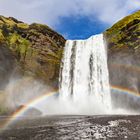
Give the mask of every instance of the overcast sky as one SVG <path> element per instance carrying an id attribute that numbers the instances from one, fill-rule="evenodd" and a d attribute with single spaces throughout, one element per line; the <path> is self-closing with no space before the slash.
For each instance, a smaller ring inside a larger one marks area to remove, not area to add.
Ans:
<path id="1" fill-rule="evenodd" d="M 114 23 L 120 19 L 133 12 L 140 9 L 140 0 L 0 0 L 0 15 L 9 16 L 11 16 L 23 21 L 29 23 L 37 22 L 49 25 L 51 27 L 56 30 L 67 38 L 70 39 L 81 39 L 89 37 L 90 35 L 99 33 L 110 27 Z"/>

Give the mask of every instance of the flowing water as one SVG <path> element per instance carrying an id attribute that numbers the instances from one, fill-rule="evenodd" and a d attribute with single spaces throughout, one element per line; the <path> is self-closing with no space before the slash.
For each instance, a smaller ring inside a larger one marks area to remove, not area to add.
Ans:
<path id="1" fill-rule="evenodd" d="M 60 75 L 60 88 L 59 92 L 60 94 L 60 98 L 67 99 L 71 99 L 71 97 L 73 101 L 81 100 L 82 105 L 82 101 L 87 99 L 88 97 L 91 101 L 95 102 L 95 100 L 100 104 L 101 104 L 107 108 L 111 108 L 111 100 L 110 93 L 109 80 L 109 76 L 107 64 L 107 53 L 105 44 L 103 39 L 103 35 L 99 33 L 99 35 L 92 36 L 92 37 L 86 40 L 80 40 L 76 41 L 68 40 L 66 43 L 64 53 L 64 57 L 62 61 L 62 69 Z M 87 100 L 87 104 L 88 104 L 88 100 Z"/>
<path id="2" fill-rule="evenodd" d="M 40 101 L 35 107 L 43 112 L 44 115 L 49 115 L 47 114 L 56 115 L 72 115 L 70 114 L 77 115 L 87 115 L 110 114 L 112 106 L 111 105 L 111 99 L 109 83 L 109 76 L 107 62 L 107 53 L 105 44 L 103 39 L 103 35 L 99 33 L 99 35 L 92 36 L 92 37 L 86 40 L 76 40 L 78 41 L 68 40 L 66 43 L 64 51 L 60 73 L 59 88 L 59 96 L 52 97 L 48 99 Z"/>

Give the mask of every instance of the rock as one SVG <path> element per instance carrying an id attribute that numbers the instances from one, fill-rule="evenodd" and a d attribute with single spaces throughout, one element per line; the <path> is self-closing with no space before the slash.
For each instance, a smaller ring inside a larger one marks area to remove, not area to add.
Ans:
<path id="1" fill-rule="evenodd" d="M 16 112 L 20 111 L 22 108 L 29 108 L 22 114 L 20 115 L 29 116 L 33 116 L 31 117 L 37 116 L 41 116 L 43 113 L 39 110 L 33 107 L 29 107 L 25 105 L 21 105 L 17 108 Z"/>
<path id="2" fill-rule="evenodd" d="M 15 59 L 12 54 L 9 48 L 6 47 L 2 45 L 0 47 L 0 89 L 4 89 L 5 88 L 5 84 L 8 82 L 9 78 L 12 73 L 13 68 L 14 70 L 15 64 Z"/>
<path id="3" fill-rule="evenodd" d="M 60 35 L 51 29 L 46 25 L 42 25 L 40 24 L 34 23 L 30 25 L 27 24 L 17 20 L 16 19 L 11 17 L 7 18 L 6 17 L 0 16 L 0 48 L 6 47 L 4 49 L 8 49 L 11 56 L 9 57 L 13 57 L 15 58 L 11 60 L 16 60 L 16 65 L 15 67 L 24 75 L 31 75 L 36 78 L 42 79 L 44 81 L 48 84 L 54 87 L 58 87 L 59 68 L 63 51 L 63 48 L 65 43 L 65 39 Z M 9 64 L 14 65 L 14 61 Z"/>
<path id="4" fill-rule="evenodd" d="M 138 11 L 124 18 L 111 27 L 111 28 L 104 32 L 104 35 L 107 43 L 108 49 L 108 61 L 109 65 L 110 81 L 111 84 L 117 86 L 124 88 L 126 88 L 135 92 L 138 93 L 140 92 L 140 79 L 139 75 L 140 69 L 140 54 L 139 56 L 140 50 L 140 11 Z"/>

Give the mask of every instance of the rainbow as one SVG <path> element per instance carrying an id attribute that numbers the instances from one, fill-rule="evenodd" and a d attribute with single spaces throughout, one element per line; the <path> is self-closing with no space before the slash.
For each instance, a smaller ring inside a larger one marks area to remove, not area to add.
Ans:
<path id="1" fill-rule="evenodd" d="M 132 96 L 139 97 L 140 97 L 140 93 L 137 92 L 124 87 L 118 86 L 116 86 L 112 85 L 111 88 L 111 90 L 117 91 L 123 93 L 124 94 L 128 94 Z"/>
<path id="2" fill-rule="evenodd" d="M 4 121 L 4 125 L 2 127 L 1 125 L 2 130 L 4 130 L 15 121 L 17 120 L 17 118 L 21 117 L 30 107 L 35 105 L 49 98 L 49 97 L 53 97 L 51 96 L 58 94 L 58 90 L 54 91 L 53 91 L 49 93 L 43 95 L 37 98 L 32 100 L 25 106 L 21 107 L 18 111 L 14 112 L 12 116 L 5 122 Z M 126 94 L 131 95 L 135 97 L 140 97 L 140 94 L 136 92 L 126 88 L 118 86 L 113 86 L 112 84 L 111 89 L 113 90 L 121 92 L 122 94 Z"/>
<path id="3" fill-rule="evenodd" d="M 54 95 L 58 94 L 58 90 L 57 90 L 50 92 L 42 95 L 37 98 L 34 99 L 30 101 L 25 105 L 27 106 L 23 106 L 12 114 L 11 118 L 10 116 L 8 120 L 4 122 L 4 124 L 0 126 L 1 130 L 4 130 L 8 128 L 8 126 L 12 124 L 13 122 L 17 120 L 17 118 L 22 117 L 20 116 L 24 116 L 24 114 L 27 110 L 28 112 L 28 109 L 32 106 L 34 106 L 43 101 L 49 98 L 50 97 L 54 96 Z"/>

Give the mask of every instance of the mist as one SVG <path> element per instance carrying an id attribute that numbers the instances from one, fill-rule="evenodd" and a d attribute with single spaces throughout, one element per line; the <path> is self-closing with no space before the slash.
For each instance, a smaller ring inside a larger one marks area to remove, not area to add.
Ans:
<path id="1" fill-rule="evenodd" d="M 43 116 L 48 115 L 98 115 L 125 114 L 139 114 L 139 112 L 137 104 L 140 99 L 135 97 L 135 96 L 119 93 L 119 91 L 112 91 L 112 103 L 115 105 L 110 108 L 110 109 L 106 107 L 103 103 L 98 100 L 96 96 L 92 95 L 88 95 L 83 93 L 78 95 L 78 100 L 75 100 L 72 96 L 68 98 L 62 98 L 58 92 L 54 93 L 55 94 L 51 96 L 47 96 L 43 98 L 34 104 L 32 104 L 32 100 L 38 99 L 43 95 L 47 95 L 47 93 L 51 92 L 52 88 L 47 86 L 43 83 L 40 81 L 38 81 L 31 77 L 22 77 L 22 78 L 17 76 L 15 79 L 15 77 L 10 79 L 4 91 L 0 93 L 0 106 L 7 111 L 7 115 L 15 111 L 22 106 L 25 106 L 27 109 L 20 115 L 32 115 L 36 116 L 36 114 L 34 113 L 29 113 L 29 110 L 35 109 L 41 112 Z M 131 106 L 133 102 L 133 107 Z"/>

